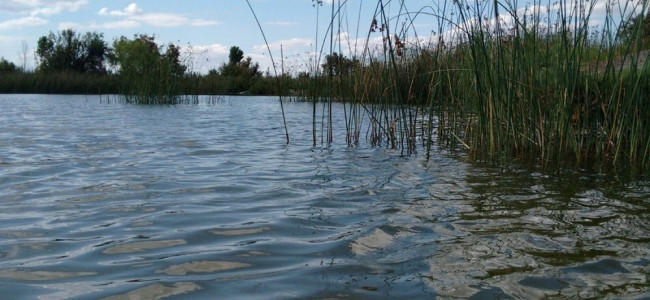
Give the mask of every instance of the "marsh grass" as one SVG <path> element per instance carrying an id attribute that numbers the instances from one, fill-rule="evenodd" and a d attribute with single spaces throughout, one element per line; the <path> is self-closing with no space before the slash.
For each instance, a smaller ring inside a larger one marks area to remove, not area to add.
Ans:
<path id="1" fill-rule="evenodd" d="M 118 75 L 120 84 L 120 93 L 122 101 L 129 103 L 144 104 L 176 104 L 181 102 L 187 97 L 182 94 L 182 78 L 178 76 L 174 75 L 169 64 L 157 63 L 151 63 L 146 65 L 146 69 L 131 72 L 123 71 Z"/>
<path id="2" fill-rule="evenodd" d="M 354 146 L 364 134 L 373 145 L 385 145 L 407 154 L 423 149 L 428 153 L 435 141 L 450 149 L 462 149 L 474 160 L 504 164 L 515 160 L 526 161 L 549 168 L 563 166 L 604 169 L 633 167 L 642 170 L 650 168 L 650 141 L 646 134 L 650 129 L 650 70 L 641 30 L 622 37 L 619 29 L 632 12 L 648 13 L 648 1 L 607 2 L 607 15 L 598 19 L 600 26 L 590 26 L 597 1 L 563 1 L 548 3 L 536 1 L 527 8 L 519 7 L 517 1 L 454 1 L 437 6 L 434 0 L 431 5 L 413 10 L 406 7 L 405 1 L 384 1 L 378 0 L 373 20 L 365 20 L 370 25 L 364 50 L 352 54 L 352 59 L 359 62 L 350 73 L 331 74 L 315 68 L 304 99 L 314 102 L 314 144 L 319 134 L 322 142 L 331 142 L 327 115 L 332 113 L 329 104 L 333 100 L 342 101 L 346 108 L 347 143 Z M 349 4 L 345 1 L 333 1 L 329 32 L 330 55 L 342 45 L 352 43 L 332 38 L 345 29 L 339 13 Z M 417 33 L 416 21 L 438 24 L 438 32 L 423 38 Z M 381 37 L 380 45 L 370 45 L 377 35 Z M 321 111 L 315 108 L 318 101 L 323 104 Z"/>
<path id="3" fill-rule="evenodd" d="M 17 72 L 0 74 L 0 93 L 36 93 L 59 94 L 110 94 L 115 93 L 119 90 L 117 79 L 114 77 L 96 74 L 87 74 L 70 71 L 66 72 Z"/>
<path id="4" fill-rule="evenodd" d="M 266 45 L 272 63 L 274 67 L 275 76 L 277 79 L 277 87 L 281 89 L 280 79 L 277 73 L 277 69 L 275 67 L 275 62 L 267 40 L 266 36 L 259 20 L 250 2 L 251 1 L 246 0 L 246 2 L 255 20 L 255 21 L 259 28 Z M 288 129 L 286 119 L 284 108 L 282 95 L 282 91 L 279 91 L 280 96 L 279 101 L 281 109 L 282 118 L 285 131 L 285 136 L 287 145 L 290 141 L 290 138 Z M 283 69 L 281 74 L 283 75 Z"/>

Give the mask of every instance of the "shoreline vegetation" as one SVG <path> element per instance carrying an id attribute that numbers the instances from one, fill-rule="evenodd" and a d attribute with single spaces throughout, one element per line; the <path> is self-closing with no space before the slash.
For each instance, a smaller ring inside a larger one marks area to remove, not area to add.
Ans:
<path id="1" fill-rule="evenodd" d="M 354 42 L 348 33 L 353 31 L 345 14 L 348 1 L 335 0 L 328 4 L 312 0 L 317 15 L 326 10 L 331 24 L 325 34 L 316 32 L 316 53 L 309 69 L 293 75 L 280 70 L 279 75 L 261 74 L 258 66 L 237 47 L 232 47 L 228 62 L 206 74 L 188 73 L 174 44 L 158 46 L 153 37 L 144 35 L 115 40 L 111 49 L 104 41 L 102 60 L 114 66 L 113 73 L 101 68 L 80 71 L 67 67 L 52 68 L 47 54 L 68 47 L 53 33 L 39 41 L 39 68 L 33 72 L 23 72 L 4 60 L 0 64 L 0 93 L 54 93 L 121 94 L 128 103 L 173 103 L 179 95 L 280 95 L 313 103 L 313 145 L 332 143 L 332 102 L 339 101 L 345 105 L 346 141 L 352 147 L 365 137 L 372 145 L 394 148 L 407 155 L 417 152 L 430 153 L 433 141 L 451 150 L 465 151 L 473 161 L 506 165 L 512 161 L 528 162 L 544 168 L 572 167 L 604 172 L 614 171 L 647 172 L 650 168 L 650 64 L 647 60 L 650 47 L 650 17 L 648 0 L 597 2 L 593 0 L 545 2 L 535 1 L 524 7 L 511 0 L 479 1 L 454 0 L 415 9 L 406 7 L 405 1 L 377 1 L 373 20 L 359 20 L 358 28 L 368 28 Z M 417 22 L 437 23 L 437 32 L 419 33 Z M 77 35 L 63 32 L 58 35 L 70 35 L 98 44 L 102 34 Z M 596 4 L 605 6 L 606 14 L 594 21 Z M 351 49 L 360 42 L 366 46 Z"/>

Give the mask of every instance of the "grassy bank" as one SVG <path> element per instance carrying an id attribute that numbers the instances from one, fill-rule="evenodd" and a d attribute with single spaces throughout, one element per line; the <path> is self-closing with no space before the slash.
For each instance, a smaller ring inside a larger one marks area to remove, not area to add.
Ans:
<path id="1" fill-rule="evenodd" d="M 101 74 L 87 74 L 75 72 L 26 72 L 17 71 L 0 73 L 0 93 L 87 94 L 121 94 L 134 96 L 181 95 L 235 95 L 239 94 L 262 95 L 274 95 L 278 93 L 275 79 L 261 76 L 250 80 L 245 80 L 241 78 L 211 75 L 192 74 L 177 78 L 170 78 L 158 81 L 152 78 L 131 78 L 124 76 Z M 293 83 L 286 83 L 287 87 Z M 293 81 L 285 79 L 284 81 Z"/>
<path id="2" fill-rule="evenodd" d="M 57 94 L 113 94 L 119 91 L 118 81 L 116 77 L 112 76 L 95 74 L 85 74 L 74 72 L 21 72 L 17 71 L 13 72 L 0 73 L 0 93 L 34 93 Z"/>

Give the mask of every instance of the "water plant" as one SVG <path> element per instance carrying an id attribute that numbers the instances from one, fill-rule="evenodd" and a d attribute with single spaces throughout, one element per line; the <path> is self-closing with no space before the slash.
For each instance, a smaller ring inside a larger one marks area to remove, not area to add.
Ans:
<path id="1" fill-rule="evenodd" d="M 155 37 L 147 35 L 137 35 L 132 39 L 121 37 L 113 42 L 114 53 L 111 57 L 111 63 L 117 67 L 121 85 L 120 93 L 125 101 L 143 104 L 175 104 L 182 100 L 181 83 L 186 67 L 179 62 L 180 53 L 179 47 L 172 44 L 162 47 L 155 42 Z"/>
<path id="2" fill-rule="evenodd" d="M 259 28 L 263 38 L 266 44 L 269 55 L 271 59 L 272 64 L 274 67 L 273 69 L 275 73 L 275 77 L 278 81 L 278 87 L 280 86 L 279 82 L 279 78 L 277 72 L 277 68 L 275 68 L 275 62 L 267 40 L 266 36 L 257 16 L 249 0 L 245 0 Z M 290 138 L 286 120 L 282 98 L 281 93 L 279 100 L 285 132 L 286 141 L 287 145 L 290 141 Z"/>
<path id="3" fill-rule="evenodd" d="M 606 168 L 633 166 L 647 170 L 650 165 L 650 140 L 646 135 L 650 127 L 650 102 L 644 95 L 650 92 L 647 44 L 642 23 L 648 13 L 648 1 L 602 2 L 597 0 L 544 2 L 538 0 L 524 6 L 514 0 L 432 2 L 416 9 L 408 8 L 405 1 L 378 1 L 362 49 L 352 53 L 348 61 L 358 62 L 347 68 L 346 57 L 340 58 L 341 48 L 354 42 L 341 40 L 342 31 L 350 32 L 341 20 L 341 14 L 351 3 L 347 1 L 332 1 L 328 40 L 322 40 L 321 52 L 327 43 L 330 49 L 322 71 L 314 68 L 308 101 L 324 101 L 321 118 L 321 141 L 332 142 L 323 129 L 333 127 L 326 120 L 332 99 L 343 101 L 346 106 L 347 143 L 356 144 L 364 126 L 371 142 L 399 149 L 405 154 L 414 153 L 418 144 L 428 151 L 436 140 L 452 149 L 464 149 L 474 160 L 504 163 L 514 160 L 525 160 L 547 167 L 568 166 Z M 437 24 L 437 31 L 421 36 L 417 30 L 418 21 Z M 596 8 L 605 7 L 602 15 L 594 16 Z M 314 124 L 318 118 L 314 107 Z M 314 142 L 318 131 L 314 125 Z"/>

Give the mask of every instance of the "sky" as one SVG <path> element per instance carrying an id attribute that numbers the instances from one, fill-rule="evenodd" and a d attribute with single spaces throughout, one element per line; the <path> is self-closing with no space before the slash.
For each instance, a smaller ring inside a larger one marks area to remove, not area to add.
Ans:
<path id="1" fill-rule="evenodd" d="M 238 46 L 265 70 L 271 65 L 263 37 L 245 0 L 126 0 L 0 0 L 0 55 L 20 67 L 25 63 L 28 69 L 36 67 L 34 53 L 39 37 L 71 27 L 78 33 L 94 31 L 104 34 L 104 39 L 110 46 L 114 39 L 124 36 L 131 38 L 136 34 L 147 34 L 154 35 L 159 44 L 173 43 L 184 47 L 184 54 L 191 58 L 191 69 L 203 73 L 227 61 L 230 46 Z M 276 59 L 280 57 L 280 44 L 287 60 L 287 68 L 308 62 L 315 46 L 317 8 L 323 16 L 329 1 L 324 1 L 323 6 L 316 8 L 312 0 L 251 0 L 250 3 L 259 19 Z"/>
<path id="2" fill-rule="evenodd" d="M 262 34 L 245 0 L 38 0 L 0 0 L 0 57 L 32 70 L 37 64 L 34 54 L 38 38 L 65 29 L 72 28 L 78 33 L 93 31 L 104 34 L 104 39 L 110 46 L 113 40 L 123 36 L 131 38 L 136 34 L 154 35 L 159 44 L 173 43 L 183 47 L 185 60 L 192 71 L 203 73 L 220 65 L 227 61 L 230 46 L 239 46 L 245 54 L 260 64 L 262 71 L 270 70 L 271 64 Z M 319 48 L 323 46 L 324 36 L 330 20 L 332 0 L 324 0 L 322 6 L 314 5 L 314 0 L 250 0 L 251 5 L 259 20 L 278 66 L 280 65 L 281 47 L 285 60 L 285 71 L 300 70 L 313 63 Z M 363 44 L 366 37 L 381 44 L 381 34 L 369 35 L 368 31 L 378 0 L 347 0 L 341 14 L 342 31 L 335 34 L 344 37 L 345 50 L 340 52 L 354 52 L 354 44 Z M 422 14 L 412 25 L 419 32 L 435 33 L 437 18 L 431 15 L 437 8 L 444 4 L 444 0 L 405 0 L 408 10 L 413 12 L 423 9 L 431 14 Z M 604 15 L 605 0 L 595 0 L 595 16 Z M 398 9 L 397 0 L 384 0 L 393 16 Z M 391 20 L 397 28 L 403 19 L 395 18 Z M 530 2 L 519 1 L 526 6 Z"/>

